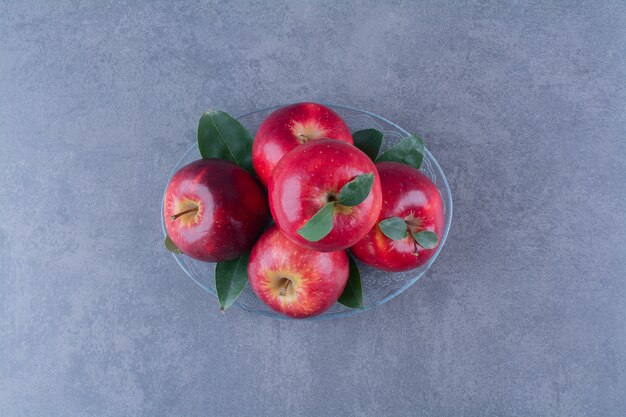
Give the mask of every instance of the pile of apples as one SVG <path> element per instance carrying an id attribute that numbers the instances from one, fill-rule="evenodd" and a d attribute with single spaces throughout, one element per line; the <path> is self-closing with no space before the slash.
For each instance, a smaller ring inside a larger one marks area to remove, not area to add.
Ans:
<path id="1" fill-rule="evenodd" d="M 419 169 L 423 158 L 424 146 L 419 136 L 410 135 L 379 155 L 383 134 L 373 128 L 353 133 L 337 113 L 322 104 L 307 102 L 283 107 L 273 112 L 263 121 L 254 137 L 235 119 L 222 111 L 210 110 L 202 115 L 198 129 L 198 144 L 202 159 L 185 166 L 175 173 L 166 190 L 163 211 L 167 234 L 165 245 L 170 250 L 205 262 L 216 262 L 216 290 L 222 311 L 232 305 L 248 281 L 259 298 L 272 309 L 293 318 L 305 318 L 321 314 L 338 301 L 351 308 L 363 308 L 363 295 L 358 268 L 348 252 L 365 264 L 387 271 L 407 271 L 423 265 L 435 252 L 444 229 L 443 203 L 437 187 Z"/>

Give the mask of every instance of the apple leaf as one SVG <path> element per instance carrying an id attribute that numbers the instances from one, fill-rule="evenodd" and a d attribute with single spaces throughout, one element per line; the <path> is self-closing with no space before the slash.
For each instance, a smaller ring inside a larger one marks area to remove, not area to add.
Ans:
<path id="1" fill-rule="evenodd" d="M 374 173 L 369 173 L 367 174 L 359 175 L 342 187 L 340 191 L 337 203 L 347 206 L 355 206 L 361 203 L 366 199 L 370 192 L 374 181 Z"/>
<path id="2" fill-rule="evenodd" d="M 379 227 L 385 236 L 393 240 L 399 240 L 407 237 L 408 230 L 407 225 L 403 219 L 399 217 L 392 217 L 383 220 L 379 222 Z"/>
<path id="3" fill-rule="evenodd" d="M 171 237 L 167 236 L 166 237 L 164 241 L 164 245 L 167 250 L 175 254 L 182 254 L 182 251 L 178 248 L 176 246 L 170 238 Z"/>
<path id="4" fill-rule="evenodd" d="M 225 112 L 217 110 L 210 109 L 203 113 L 200 119 L 197 132 L 198 146 L 203 159 L 215 158 L 228 160 L 253 173 L 252 160 L 252 147 L 253 137 L 243 125 Z"/>
<path id="5" fill-rule="evenodd" d="M 422 139 L 418 136 L 414 134 L 411 134 L 397 143 L 387 150 L 376 159 L 376 162 L 380 162 L 389 161 L 402 163 L 413 167 L 419 169 L 423 160 L 424 152 L 424 145 Z"/>
<path id="6" fill-rule="evenodd" d="M 233 304 L 248 282 L 247 268 L 249 259 L 249 252 L 234 260 L 218 262 L 215 269 L 215 282 L 217 295 L 221 310 L 223 311 L 227 309 Z"/>
<path id="7" fill-rule="evenodd" d="M 375 129 L 365 129 L 353 133 L 352 135 L 354 142 L 355 146 L 361 150 L 369 156 L 372 161 L 375 161 L 377 157 L 382 143 L 383 137 L 383 133 Z"/>
<path id="8" fill-rule="evenodd" d="M 352 257 L 348 255 L 349 261 L 349 276 L 345 287 L 341 295 L 337 301 L 341 304 L 351 308 L 364 308 L 362 286 L 360 272 L 358 267 Z"/>
<path id="9" fill-rule="evenodd" d="M 329 234 L 333 227 L 334 209 L 335 202 L 329 202 L 322 207 L 305 225 L 298 230 L 298 234 L 302 236 L 305 239 L 311 242 L 317 242 Z"/>
<path id="10" fill-rule="evenodd" d="M 421 231 L 413 234 L 413 236 L 419 245 L 425 249 L 432 249 L 436 247 L 438 243 L 438 238 L 436 234 L 430 231 Z"/>

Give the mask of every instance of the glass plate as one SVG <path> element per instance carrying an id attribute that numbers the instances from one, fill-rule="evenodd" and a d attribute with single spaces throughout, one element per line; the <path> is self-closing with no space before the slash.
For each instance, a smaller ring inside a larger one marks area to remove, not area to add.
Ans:
<path id="1" fill-rule="evenodd" d="M 394 273 L 374 269 L 357 261 L 361 272 L 364 296 L 364 309 L 350 309 L 336 302 L 328 311 L 320 315 L 307 320 L 319 320 L 348 317 L 382 304 L 396 297 L 415 283 L 432 265 L 443 248 L 450 228 L 452 216 L 452 200 L 449 186 L 442 169 L 429 151 L 425 150 L 424 160 L 421 169 L 436 185 L 441 195 L 444 204 L 445 226 L 442 239 L 435 254 L 425 265 L 411 271 Z M 381 152 L 407 135 L 407 131 L 382 117 L 368 112 L 344 106 L 326 104 L 343 118 L 353 132 L 362 129 L 373 128 L 385 133 Z M 173 255 L 176 260 L 185 273 L 207 292 L 216 298 L 214 276 L 215 264 L 199 261 L 183 255 Z M 290 319 L 272 310 L 258 299 L 248 284 L 233 306 L 252 313 L 282 319 Z M 247 114 L 237 118 L 253 135 L 261 123 L 270 113 L 281 106 L 275 106 Z M 178 162 L 172 171 L 170 177 L 181 168 L 191 162 L 201 158 L 196 143 L 193 143 Z M 165 237 L 165 226 L 161 215 L 163 229 Z"/>

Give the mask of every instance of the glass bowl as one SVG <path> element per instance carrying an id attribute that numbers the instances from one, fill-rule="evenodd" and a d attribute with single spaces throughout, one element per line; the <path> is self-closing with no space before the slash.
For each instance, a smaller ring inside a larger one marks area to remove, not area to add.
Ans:
<path id="1" fill-rule="evenodd" d="M 452 200 L 449 185 L 441 168 L 431 153 L 426 148 L 421 170 L 434 182 L 440 193 L 444 204 L 445 226 L 442 239 L 434 256 L 424 265 L 411 271 L 392 273 L 374 269 L 361 263 L 357 260 L 361 273 L 364 297 L 364 309 L 350 309 L 336 302 L 327 312 L 307 320 L 319 320 L 348 317 L 382 304 L 394 298 L 412 286 L 432 265 L 443 248 L 450 228 L 452 216 Z M 326 104 L 343 118 L 353 132 L 362 129 L 373 128 L 383 132 L 384 136 L 381 152 L 410 133 L 382 117 L 369 112 L 344 106 Z M 216 298 L 214 275 L 215 264 L 199 261 L 184 255 L 173 255 L 184 272 L 196 283 L 207 292 Z M 260 315 L 281 319 L 289 319 L 266 306 L 254 293 L 250 285 L 246 286 L 233 306 Z M 283 106 L 274 106 L 236 117 L 253 135 L 264 119 L 273 111 Z M 180 168 L 202 157 L 195 141 L 180 159 L 172 171 L 170 179 Z M 165 226 L 161 215 L 163 229 L 165 238 Z M 216 300 L 216 310 L 219 308 Z"/>

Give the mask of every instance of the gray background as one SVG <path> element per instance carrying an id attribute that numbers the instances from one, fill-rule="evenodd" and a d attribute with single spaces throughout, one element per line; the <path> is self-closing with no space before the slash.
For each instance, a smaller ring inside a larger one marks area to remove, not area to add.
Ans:
<path id="1" fill-rule="evenodd" d="M 626 416 L 625 148 L 626 128 L 626 5 L 623 1 L 485 2 L 364 2 L 274 3 L 265 1 L 200 3 L 156 2 L 2 2 L 0 9 L 0 416 L 383 416 L 495 415 L 500 416 Z M 239 114 L 265 106 L 307 99 L 350 105 L 378 113 L 423 136 L 448 175 L 454 197 L 455 215 L 449 240 L 433 268 L 419 283 L 390 303 L 350 319 L 328 322 L 279 322 L 234 310 L 221 317 L 215 301 L 187 278 L 161 246 L 160 203 L 168 172 L 193 140 L 200 113 L 209 106 Z"/>

